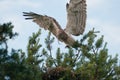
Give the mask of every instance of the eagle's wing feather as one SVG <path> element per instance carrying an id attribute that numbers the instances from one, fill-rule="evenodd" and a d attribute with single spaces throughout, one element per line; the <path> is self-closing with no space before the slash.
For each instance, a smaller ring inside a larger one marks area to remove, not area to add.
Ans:
<path id="1" fill-rule="evenodd" d="M 46 16 L 38 14 L 31 12 L 27 13 L 29 12 L 23 12 L 23 16 L 27 16 L 28 17 L 24 19 L 32 19 L 33 21 L 34 22 L 38 24 L 38 25 L 46 30 L 48 30 L 54 34 L 59 40 L 64 42 L 65 43 L 70 46 L 73 46 L 75 42 L 75 40 L 65 32 L 64 31 L 60 26 L 57 21 L 53 18 L 45 15 Z"/>
<path id="2" fill-rule="evenodd" d="M 37 23 L 38 25 L 46 30 L 50 29 L 50 26 L 54 25 L 55 26 L 59 26 L 54 28 L 57 29 L 61 29 L 61 28 L 57 21 L 53 18 L 46 15 L 42 15 L 31 12 L 23 12 L 24 15 L 22 16 L 28 16 L 28 17 L 24 19 L 33 19 L 33 22 Z"/>
<path id="3" fill-rule="evenodd" d="M 68 3 L 66 4 L 67 14 L 67 24 L 65 29 L 65 33 L 66 32 L 70 34 L 76 35 L 77 36 L 83 33 L 84 31 L 85 26 L 86 22 L 86 0 L 70 0 L 70 1 L 69 5 Z"/>

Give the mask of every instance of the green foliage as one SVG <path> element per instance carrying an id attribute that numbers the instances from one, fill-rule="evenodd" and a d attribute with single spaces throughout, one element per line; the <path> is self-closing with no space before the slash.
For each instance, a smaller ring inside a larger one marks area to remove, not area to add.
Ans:
<path id="1" fill-rule="evenodd" d="M 6 40 L 14 38 L 14 36 L 18 35 L 18 33 L 13 33 L 13 27 L 14 27 L 10 21 L 9 23 L 5 23 L 1 25 L 0 23 L 0 41 L 6 41 Z"/>
<path id="2" fill-rule="evenodd" d="M 27 63 L 30 64 L 36 64 L 37 65 L 41 62 L 43 61 L 41 60 L 39 60 L 40 55 L 41 56 L 38 52 L 42 45 L 40 44 L 39 43 L 40 39 L 38 38 L 41 33 L 40 34 L 40 29 L 37 33 L 33 33 L 32 37 L 29 37 L 29 40 L 27 48 L 28 53 L 26 54 L 28 54 Z"/>
<path id="3" fill-rule="evenodd" d="M 8 51 L 8 47 L 7 42 L 9 39 L 13 39 L 17 34 L 18 33 L 13 33 L 13 28 L 14 26 L 10 23 L 6 23 L 2 25 L 0 25 L 0 37 L 1 35 L 0 40 L 0 80 L 6 80 L 4 79 L 9 78 L 11 80 L 41 80 L 40 74 L 41 76 L 41 71 L 39 65 L 43 60 L 38 58 L 41 56 L 38 53 L 38 51 L 41 46 L 39 43 L 39 41 L 38 36 L 40 35 L 40 31 L 38 31 L 38 33 L 33 34 L 33 35 L 29 40 L 28 47 L 27 51 L 28 53 L 23 52 L 21 49 L 17 50 L 12 49 L 10 53 Z"/>
<path id="4" fill-rule="evenodd" d="M 106 46 L 108 44 L 103 42 L 103 36 L 101 36 L 101 37 L 97 39 L 96 40 L 98 31 L 97 32 L 93 30 L 89 31 L 88 33 L 84 35 L 82 39 L 79 40 L 81 41 L 77 41 L 77 45 L 80 45 L 73 48 L 68 48 L 68 52 L 62 53 L 59 47 L 57 50 L 55 59 L 54 57 L 50 58 L 51 59 L 45 62 L 48 64 L 50 64 L 50 66 L 48 66 L 46 65 L 47 68 L 46 73 L 47 76 L 51 76 L 52 77 L 56 75 L 58 75 L 61 73 L 57 73 L 57 71 L 53 73 L 53 70 L 59 68 L 57 67 L 62 67 L 62 70 L 65 71 L 61 77 L 58 77 L 58 79 L 50 79 L 46 77 L 47 78 L 43 80 L 71 80 L 71 75 L 74 75 L 74 77 L 72 77 L 72 80 L 119 80 L 119 77 L 117 76 L 120 76 L 118 68 L 119 66 L 117 64 L 117 55 L 113 58 L 109 55 L 108 54 L 108 48 L 107 50 Z M 67 71 L 70 71 L 68 75 Z M 46 55 L 47 59 L 49 58 Z M 52 54 L 54 54 L 53 52 Z M 52 61 L 52 65 L 51 63 Z M 59 69 L 58 71 L 60 71 Z M 55 69 L 52 69 L 53 68 Z"/>
<path id="5" fill-rule="evenodd" d="M 82 78 L 86 80 L 113 80 L 117 78 L 113 77 L 116 75 L 114 71 L 115 71 L 115 67 L 117 63 L 117 56 L 113 58 L 112 57 L 108 55 L 108 49 L 106 47 L 107 43 L 104 44 L 103 41 L 103 36 L 102 36 L 97 40 L 95 40 L 96 36 L 96 32 L 94 30 L 93 28 L 93 30 L 89 32 L 84 36 L 83 35 L 83 39 L 80 40 L 82 44 L 81 48 L 80 48 L 82 56 L 86 57 L 84 59 L 84 63 L 83 63 L 76 68 L 77 72 L 80 73 Z"/>
<path id="6" fill-rule="evenodd" d="M 54 36 L 53 38 L 50 32 L 45 39 L 46 48 L 45 46 L 45 49 L 42 45 L 44 44 L 39 42 L 41 38 L 38 36 L 41 34 L 41 30 L 38 31 L 38 32 L 31 34 L 33 35 L 29 37 L 29 39 L 26 52 L 22 51 L 21 49 L 17 50 L 12 49 L 10 53 L 8 50 L 8 48 L 7 41 L 10 39 L 16 38 L 14 37 L 19 34 L 15 33 L 13 33 L 13 25 L 10 23 L 6 23 L 1 25 L 0 26 L 0 80 L 5 80 L 5 78 L 10 78 L 10 80 L 119 80 L 120 78 L 120 65 L 118 65 L 118 61 L 117 54 L 114 58 L 113 56 L 109 55 L 107 47 L 107 43 L 104 42 L 103 36 L 102 35 L 99 39 L 97 36 L 97 33 L 99 32 L 94 31 L 94 29 L 88 32 L 87 34 L 83 35 L 81 39 L 76 41 L 74 48 L 70 47 L 68 48 L 64 48 L 67 50 L 65 51 L 64 51 L 60 48 L 59 47 L 55 53 L 54 46 L 52 45 L 54 42 Z"/>

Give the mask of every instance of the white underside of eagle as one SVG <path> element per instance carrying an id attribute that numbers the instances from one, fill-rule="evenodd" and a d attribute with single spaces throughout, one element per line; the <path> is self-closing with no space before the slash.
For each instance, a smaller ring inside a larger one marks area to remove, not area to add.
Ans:
<path id="1" fill-rule="evenodd" d="M 61 41 L 70 46 L 73 46 L 75 43 L 76 41 L 69 35 L 80 36 L 78 35 L 83 34 L 85 28 L 86 20 L 86 0 L 70 0 L 69 3 L 66 4 L 67 18 L 67 24 L 65 29 L 62 29 L 58 22 L 53 18 L 46 15 L 42 15 L 31 12 L 23 12 L 24 16 L 29 16 L 25 19 L 32 19 L 33 21 L 34 22 L 38 24 L 38 25 L 46 30 L 48 30 L 55 35 L 57 39 Z"/>

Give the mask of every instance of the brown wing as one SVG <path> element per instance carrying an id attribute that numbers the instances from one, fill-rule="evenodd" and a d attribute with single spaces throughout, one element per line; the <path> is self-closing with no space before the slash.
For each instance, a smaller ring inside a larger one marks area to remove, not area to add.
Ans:
<path id="1" fill-rule="evenodd" d="M 62 30 L 60 26 L 57 21 L 53 18 L 45 15 L 46 16 L 38 14 L 32 12 L 26 13 L 28 12 L 23 12 L 24 16 L 28 16 L 29 17 L 24 19 L 33 19 L 33 22 L 37 23 L 38 25 L 46 30 L 51 30 L 49 31 L 53 32 L 53 33 L 56 37 L 57 35 L 60 29 L 61 30 Z"/>
<path id="2" fill-rule="evenodd" d="M 64 31 L 60 26 L 57 21 L 53 18 L 45 15 L 46 16 L 40 15 L 32 12 L 26 13 L 28 12 L 23 12 L 24 15 L 22 16 L 27 16 L 29 17 L 24 19 L 33 19 L 33 22 L 37 23 L 38 25 L 46 30 L 48 30 L 54 34 L 59 40 L 64 42 L 65 43 L 70 46 L 73 46 L 75 42 L 75 40 L 64 32 Z"/>
<path id="3" fill-rule="evenodd" d="M 73 35 L 77 36 L 83 33 L 84 31 L 85 26 L 86 22 L 86 0 L 70 0 L 70 1 L 69 5 L 68 2 L 66 6 L 67 10 L 67 24 L 65 29 L 65 33 L 66 32 L 70 34 L 74 34 Z"/>

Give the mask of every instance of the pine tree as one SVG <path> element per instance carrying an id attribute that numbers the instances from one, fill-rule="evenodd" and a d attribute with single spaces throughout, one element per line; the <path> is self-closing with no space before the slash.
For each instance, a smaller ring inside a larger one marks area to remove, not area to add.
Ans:
<path id="1" fill-rule="evenodd" d="M 51 57 L 51 55 L 47 54 L 46 67 L 47 67 L 46 74 L 45 72 L 43 80 L 119 80 L 120 78 L 120 73 L 119 75 L 120 67 L 116 64 L 118 63 L 117 54 L 113 59 L 112 56 L 108 55 L 107 43 L 103 43 L 105 42 L 103 40 L 104 36 L 102 36 L 99 38 L 97 38 L 97 30 L 95 33 L 94 29 L 93 29 L 83 36 L 81 40 L 80 38 L 80 41 L 77 41 L 76 46 L 73 48 L 68 48 L 68 52 L 61 52 L 60 48 L 59 47 L 56 53 L 56 58 Z M 50 46 L 53 43 L 49 43 Z M 49 42 L 51 41 L 49 37 Z M 53 53 L 51 54 L 55 54 L 55 53 Z"/>
<path id="2" fill-rule="evenodd" d="M 0 80 L 6 80 L 7 77 L 11 80 L 119 80 L 120 78 L 120 64 L 118 64 L 118 60 L 117 55 L 113 57 L 108 53 L 107 44 L 104 40 L 104 35 L 99 38 L 97 36 L 98 32 L 93 30 L 90 31 L 84 35 L 82 37 L 80 40 L 76 41 L 76 44 L 72 47 L 64 48 L 68 51 L 64 51 L 60 48 L 58 48 L 56 52 L 52 51 L 53 49 L 54 51 L 54 45 L 51 44 L 53 44 L 55 39 L 49 31 L 49 33 L 45 40 L 46 47 L 42 47 L 43 43 L 41 43 L 39 35 L 41 34 L 41 29 L 37 32 L 32 34 L 29 38 L 27 49 L 25 52 L 20 49 L 18 50 L 12 49 L 11 52 L 8 51 L 9 45 L 7 45 L 7 41 L 14 38 L 19 34 L 13 32 L 13 28 L 14 26 L 10 23 L 7 23 L 0 25 Z M 54 57 L 53 54 L 57 54 Z"/>
<path id="3" fill-rule="evenodd" d="M 13 31 L 13 25 L 9 22 L 10 23 L 5 23 L 1 25 L 0 23 L 0 79 L 3 80 L 4 80 L 4 78 L 8 76 L 8 75 L 12 73 L 12 72 L 11 68 L 12 70 L 12 66 L 16 66 L 13 64 L 17 63 L 18 58 L 17 60 L 18 55 L 14 54 L 8 55 L 8 47 L 7 42 L 9 39 L 13 39 L 16 35 L 19 35 L 17 33 L 13 33 L 12 29 Z M 14 50 L 13 49 L 11 53 L 15 53 L 17 51 Z M 10 75 L 12 76 L 14 74 Z"/>
<path id="4" fill-rule="evenodd" d="M 7 42 L 9 39 L 13 39 L 17 34 L 18 36 L 18 33 L 13 33 L 13 28 L 14 26 L 9 22 L 10 23 L 5 23 L 1 25 L 0 26 L 0 80 L 4 80 L 8 79 L 13 80 L 41 80 L 41 71 L 39 66 L 39 63 L 43 62 L 42 61 L 42 59 L 37 59 L 41 56 L 38 53 L 38 51 L 41 46 L 39 43 L 39 41 L 38 36 L 40 35 L 40 31 L 37 31 L 39 32 L 33 34 L 29 39 L 29 41 L 27 49 L 27 53 L 23 52 L 20 48 L 19 50 L 12 49 L 10 53 L 8 50 L 8 47 Z"/>

